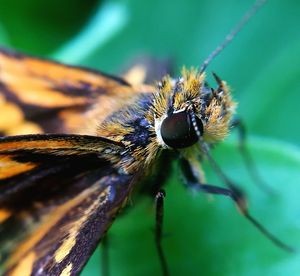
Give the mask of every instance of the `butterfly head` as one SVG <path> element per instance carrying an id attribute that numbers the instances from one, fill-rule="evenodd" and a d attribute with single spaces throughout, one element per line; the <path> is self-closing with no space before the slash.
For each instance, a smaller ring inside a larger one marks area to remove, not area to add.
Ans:
<path id="1" fill-rule="evenodd" d="M 205 141 L 209 143 L 214 143 L 223 140 L 228 133 L 230 120 L 234 111 L 235 103 L 232 101 L 229 89 L 225 82 L 214 74 L 218 87 L 215 89 L 209 87 L 205 80 L 205 73 L 199 73 L 195 70 L 189 70 L 184 69 L 181 78 L 174 80 L 169 77 L 164 78 L 159 85 L 159 90 L 155 99 L 155 126 L 156 132 L 159 142 L 163 147 L 177 149 L 187 148 L 197 143 L 201 136 Z"/>

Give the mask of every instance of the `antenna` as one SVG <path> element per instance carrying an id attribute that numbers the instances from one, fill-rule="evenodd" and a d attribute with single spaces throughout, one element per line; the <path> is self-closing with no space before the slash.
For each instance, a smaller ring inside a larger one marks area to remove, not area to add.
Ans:
<path id="1" fill-rule="evenodd" d="M 253 5 L 244 15 L 239 22 L 231 31 L 225 38 L 222 43 L 218 46 L 216 48 L 213 52 L 211 52 L 202 64 L 200 68 L 200 74 L 203 73 L 211 61 L 228 45 L 243 28 L 245 25 L 256 13 L 267 1 L 268 0 L 257 0 Z"/>

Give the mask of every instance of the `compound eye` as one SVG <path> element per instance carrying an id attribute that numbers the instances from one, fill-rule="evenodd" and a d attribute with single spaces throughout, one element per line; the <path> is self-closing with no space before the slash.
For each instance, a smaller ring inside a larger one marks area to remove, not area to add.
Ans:
<path id="1" fill-rule="evenodd" d="M 165 144 L 173 148 L 183 148 L 188 147 L 196 143 L 199 140 L 192 124 L 191 116 L 185 111 L 181 111 L 183 112 L 174 113 L 170 115 L 164 119 L 161 125 L 161 136 Z M 203 130 L 203 125 L 200 119 L 196 117 L 196 122 L 199 130 L 202 136 Z"/>

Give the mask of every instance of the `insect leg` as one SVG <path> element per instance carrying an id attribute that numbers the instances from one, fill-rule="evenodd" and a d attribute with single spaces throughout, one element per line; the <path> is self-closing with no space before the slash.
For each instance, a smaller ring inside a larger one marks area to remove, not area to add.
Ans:
<path id="1" fill-rule="evenodd" d="M 259 173 L 256 165 L 252 156 L 247 148 L 246 139 L 247 137 L 246 128 L 241 119 L 236 119 L 231 123 L 231 127 L 237 129 L 238 133 L 239 150 L 243 159 L 250 176 L 251 176 L 255 184 L 261 189 L 268 193 L 273 194 L 274 194 L 274 190 L 263 180 Z"/>
<path id="2" fill-rule="evenodd" d="M 245 196 L 243 192 L 239 188 L 226 178 L 225 178 L 228 188 L 226 188 L 199 182 L 199 179 L 195 175 L 192 168 L 187 160 L 183 159 L 179 161 L 180 163 L 185 180 L 187 185 L 195 190 L 211 194 L 228 196 L 230 198 L 235 202 L 238 208 L 243 215 L 248 220 L 265 236 L 277 246 L 282 249 L 289 252 L 294 252 L 295 250 L 291 247 L 280 240 L 270 232 L 249 213 Z M 225 177 L 221 171 L 217 171 Z M 217 166 L 213 166 L 219 170 L 220 170 Z"/>
<path id="3" fill-rule="evenodd" d="M 163 231 L 163 225 L 164 205 L 164 199 L 166 195 L 165 191 L 162 188 L 156 195 L 155 199 L 156 207 L 156 214 L 155 235 L 155 242 L 160 262 L 162 269 L 163 275 L 165 276 L 169 275 L 168 267 L 161 243 L 162 239 Z"/>

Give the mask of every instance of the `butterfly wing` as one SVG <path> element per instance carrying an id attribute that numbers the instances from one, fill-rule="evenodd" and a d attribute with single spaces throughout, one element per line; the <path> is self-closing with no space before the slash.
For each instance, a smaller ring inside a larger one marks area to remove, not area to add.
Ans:
<path id="1" fill-rule="evenodd" d="M 55 62 L 28 56 L 0 48 L 0 135 L 47 133 L 63 133 L 65 134 L 33 135 L 0 138 L 0 273 L 9 275 L 52 274 L 73 275 L 80 271 L 90 256 L 96 245 L 110 225 L 114 217 L 125 203 L 135 181 L 131 175 L 122 174 L 118 163 L 121 158 L 127 158 L 122 144 L 100 137 L 70 134 L 66 133 L 87 134 L 85 123 L 90 122 L 88 127 L 95 128 L 112 113 L 122 107 L 124 103 L 143 92 L 153 91 L 153 87 L 133 86 L 121 79 L 84 68 L 68 66 Z"/>
<path id="2" fill-rule="evenodd" d="M 80 67 L 70 66 L 47 60 L 33 57 L 25 55 L 5 49 L 0 48 L 0 135 L 12 135 L 42 133 L 83 133 L 77 128 L 81 128 L 86 120 L 86 115 L 96 103 L 98 108 L 103 110 L 103 117 L 108 115 L 106 111 L 120 107 L 116 104 L 122 100 L 126 100 L 136 94 L 153 90 L 153 87 L 137 86 L 132 86 L 127 82 L 120 78 L 112 76 L 96 71 Z M 103 107 L 110 106 L 107 110 Z M 118 101 L 113 99 L 117 97 Z"/>
<path id="3" fill-rule="evenodd" d="M 87 261 L 97 244 L 109 227 L 116 215 L 125 203 L 130 192 L 133 181 L 132 176 L 120 173 L 116 164 L 121 153 L 124 149 L 122 145 L 103 138 L 74 135 L 31 135 L 27 136 L 0 138 L 0 251 L 1 263 L 4 263 L 3 273 L 9 275 L 59 275 L 64 272 L 64 275 L 73 275 L 79 272 Z"/>

